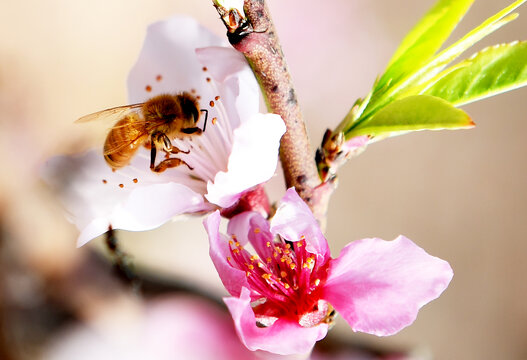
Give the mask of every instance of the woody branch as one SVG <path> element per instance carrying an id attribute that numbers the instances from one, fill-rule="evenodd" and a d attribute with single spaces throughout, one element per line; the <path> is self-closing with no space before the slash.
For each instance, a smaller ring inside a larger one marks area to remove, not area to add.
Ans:
<path id="1" fill-rule="evenodd" d="M 287 130 L 281 140 L 280 147 L 280 157 L 287 188 L 294 186 L 301 197 L 310 207 L 321 224 L 324 224 L 328 200 L 334 185 L 326 182 L 322 187 L 314 157 L 307 134 L 306 128 L 289 71 L 269 12 L 264 0 L 245 0 L 243 9 L 225 8 L 222 1 L 215 0 L 214 5 L 227 28 L 227 35 L 232 46 L 246 57 L 260 85 L 269 111 L 281 116 L 285 123 Z"/>

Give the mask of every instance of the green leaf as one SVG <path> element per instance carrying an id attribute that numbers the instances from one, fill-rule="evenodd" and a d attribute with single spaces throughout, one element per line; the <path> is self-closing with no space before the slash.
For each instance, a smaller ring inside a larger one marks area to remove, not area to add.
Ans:
<path id="1" fill-rule="evenodd" d="M 407 35 L 403 40 L 390 61 L 384 74 L 375 86 L 375 91 L 384 87 L 389 83 L 397 82 L 400 78 L 415 70 L 436 53 L 475 0 L 439 0 Z"/>
<path id="2" fill-rule="evenodd" d="M 429 87 L 421 93 L 442 98 L 457 106 L 461 105 L 527 85 L 527 42 L 523 41 L 489 47 L 474 55 L 470 58 L 458 64 L 453 71 L 446 70 L 431 81 Z"/>
<path id="3" fill-rule="evenodd" d="M 517 13 L 509 14 L 514 10 L 521 5 L 527 0 L 518 0 L 496 14 L 490 17 L 477 27 L 468 33 L 455 43 L 439 53 L 434 59 L 420 69 L 412 76 L 411 80 L 416 86 L 428 81 L 440 72 L 446 66 L 453 61 L 469 48 L 482 39 L 506 24 L 514 20 L 518 17 Z"/>
<path id="4" fill-rule="evenodd" d="M 468 115 L 463 111 L 456 108 L 446 101 L 439 98 L 427 95 L 414 95 L 395 101 L 384 107 L 373 116 L 359 123 L 345 133 L 345 138 L 349 139 L 356 136 L 364 135 L 368 135 L 376 137 L 381 136 L 391 136 L 401 132 L 424 130 L 457 129 L 474 127 L 474 124 Z"/>
<path id="5" fill-rule="evenodd" d="M 496 14 L 486 20 L 455 43 L 430 59 L 419 68 L 415 68 L 414 71 L 407 74 L 396 83 L 392 82 L 386 86 L 384 90 L 373 95 L 370 102 L 364 111 L 363 116 L 370 117 L 377 111 L 392 101 L 413 95 L 419 94 L 423 86 L 443 70 L 447 65 L 453 61 L 466 50 L 480 40 L 502 26 L 515 19 L 518 15 L 517 13 L 509 14 L 514 10 L 521 5 L 527 0 L 518 0 Z"/>
<path id="6" fill-rule="evenodd" d="M 471 78 L 478 80 L 478 85 L 464 95 L 460 95 L 462 79 L 458 81 L 458 94 L 447 95 L 448 90 L 441 90 L 441 86 L 450 83 L 449 90 L 453 92 L 455 79 L 468 78 L 469 69 L 463 70 L 466 66 L 474 69 L 478 66 L 490 68 L 490 56 L 486 64 L 482 61 L 473 65 L 465 61 L 448 68 L 446 67 L 471 46 L 500 27 L 515 19 L 519 15 L 511 12 L 527 1 L 527 0 L 518 0 L 486 20 L 455 43 L 436 55 L 432 53 L 447 35 L 448 28 L 454 29 L 457 20 L 461 18 L 472 2 L 462 0 L 449 2 L 440 0 L 435 6 L 404 40 L 391 61 L 386 72 L 376 84 L 366 100 L 352 109 L 339 125 L 338 130 L 344 133 L 348 139 L 358 133 L 367 134 L 378 114 L 393 104 L 406 98 L 422 94 L 437 95 L 446 99 L 455 99 L 455 105 L 460 105 L 524 85 L 523 69 L 520 60 L 522 55 L 520 50 L 514 50 L 516 55 L 503 55 L 504 59 L 509 57 L 514 64 L 509 68 L 505 61 L 494 66 L 494 71 L 500 70 L 507 77 L 494 83 L 486 83 L 475 75 Z M 429 47 L 421 43 L 427 36 L 431 37 L 433 43 Z M 434 19 L 439 23 L 446 21 L 444 25 L 434 23 Z M 439 31 L 436 37 L 433 31 Z M 491 86 L 486 91 L 484 86 Z M 475 61 L 474 57 L 469 60 Z"/>

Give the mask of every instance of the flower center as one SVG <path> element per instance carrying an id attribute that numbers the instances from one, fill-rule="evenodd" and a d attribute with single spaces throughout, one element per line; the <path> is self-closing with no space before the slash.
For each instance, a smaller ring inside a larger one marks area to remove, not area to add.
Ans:
<path id="1" fill-rule="evenodd" d="M 312 326 L 318 324 L 316 318 L 322 319 L 327 313 L 327 303 L 320 299 L 321 293 L 321 285 L 326 281 L 328 262 L 320 263 L 315 256 L 307 251 L 305 237 L 301 236 L 300 240 L 293 243 L 287 242 L 280 238 L 269 241 L 264 241 L 261 236 L 258 240 L 262 240 L 260 246 L 255 249 L 257 254 L 250 254 L 233 236 L 229 244 L 232 257 L 228 257 L 228 261 L 232 266 L 244 271 L 252 291 L 260 295 L 253 304 L 253 310 L 258 321 L 267 326 L 278 318 L 292 318 L 303 326 Z M 257 227 L 254 231 L 256 236 L 260 231 Z M 302 319 L 314 319 L 308 321 Z"/>

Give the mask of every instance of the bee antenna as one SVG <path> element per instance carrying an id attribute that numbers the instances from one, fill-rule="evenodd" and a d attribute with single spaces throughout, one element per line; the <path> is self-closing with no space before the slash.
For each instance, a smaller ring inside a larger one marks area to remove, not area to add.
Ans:
<path id="1" fill-rule="evenodd" d="M 208 110 L 206 109 L 202 109 L 199 111 L 204 112 L 205 112 L 205 119 L 203 128 L 203 132 L 205 132 L 207 120 L 208 118 Z"/>

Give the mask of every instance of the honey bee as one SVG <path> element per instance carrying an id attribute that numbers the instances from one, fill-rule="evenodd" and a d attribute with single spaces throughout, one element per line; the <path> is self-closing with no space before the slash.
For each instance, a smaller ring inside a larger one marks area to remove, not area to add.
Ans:
<path id="1" fill-rule="evenodd" d="M 191 151 L 183 151 L 173 145 L 170 139 L 175 137 L 201 135 L 205 130 L 208 113 L 207 109 L 201 109 L 195 96 L 187 92 L 182 92 L 177 94 L 163 94 L 155 96 L 143 103 L 121 106 L 100 111 L 80 118 L 75 122 L 87 122 L 100 118 L 118 120 L 109 131 L 104 144 L 103 153 L 105 161 L 114 170 L 128 165 L 140 146 L 144 145 L 151 150 L 150 159 L 150 168 L 153 172 L 160 173 L 169 168 L 186 165 L 190 170 L 194 169 L 183 160 L 169 157 L 172 154 L 183 153 L 187 154 Z M 157 151 L 165 151 L 167 158 L 155 165 Z M 201 112 L 205 112 L 205 119 L 203 129 L 197 127 Z"/>

